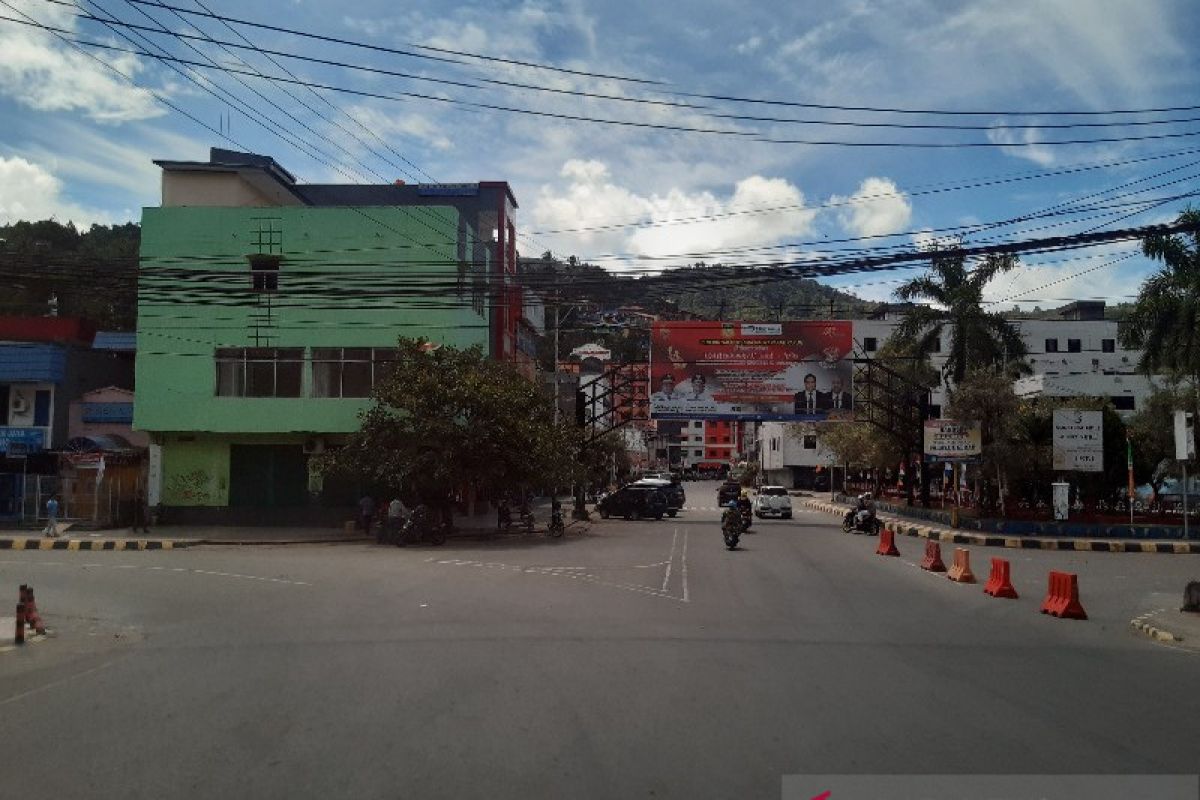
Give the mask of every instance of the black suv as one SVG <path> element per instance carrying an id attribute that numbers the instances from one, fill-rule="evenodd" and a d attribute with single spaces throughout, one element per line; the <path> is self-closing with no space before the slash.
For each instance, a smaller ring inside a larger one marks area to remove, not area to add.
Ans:
<path id="1" fill-rule="evenodd" d="M 725 507 L 729 502 L 737 500 L 741 495 L 742 487 L 737 481 L 727 481 L 721 485 L 718 491 L 718 504 Z"/>
<path id="2" fill-rule="evenodd" d="M 607 519 L 611 516 L 619 516 L 628 519 L 637 519 L 648 518 L 661 519 L 668 510 L 668 503 L 663 491 L 655 487 L 628 485 L 603 498 L 597 503 L 596 508 L 602 518 Z"/>
<path id="3" fill-rule="evenodd" d="M 667 504 L 667 516 L 675 517 L 678 511 L 682 510 L 686 502 L 686 492 L 680 483 L 674 483 L 669 479 L 654 477 L 644 477 L 630 485 L 639 487 L 646 486 L 660 489 L 664 494 Z"/>

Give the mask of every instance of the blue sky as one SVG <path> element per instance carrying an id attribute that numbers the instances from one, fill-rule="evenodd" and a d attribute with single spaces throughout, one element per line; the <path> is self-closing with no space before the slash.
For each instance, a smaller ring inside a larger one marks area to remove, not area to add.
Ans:
<path id="1" fill-rule="evenodd" d="M 1020 126 L 1200 118 L 1200 112 L 1061 117 L 1035 112 L 1098 111 L 1196 105 L 1200 8 L 1193 2 L 1108 2 L 1104 0 L 904 2 L 434 3 L 202 0 L 214 13 L 392 48 L 420 45 L 662 82 L 650 85 L 464 58 L 450 63 L 348 47 L 250 27 L 237 29 L 259 47 L 478 86 L 474 89 L 283 59 L 287 68 L 309 81 L 379 94 L 413 93 L 557 114 L 739 132 L 729 136 L 612 126 L 490 110 L 410 97 L 397 102 L 290 86 L 291 97 L 257 76 L 242 79 L 312 129 L 308 131 L 247 88 L 215 70 L 196 70 L 196 81 L 224 88 L 291 131 L 301 149 L 259 126 L 231 100 L 220 101 L 153 59 L 112 51 L 88 50 L 135 80 L 140 90 L 43 31 L 0 20 L 0 221 L 53 216 L 82 223 L 127 221 L 158 201 L 159 177 L 151 158 L 202 159 L 213 144 L 270 154 L 306 182 L 509 180 L 518 196 L 522 252 L 572 254 L 631 272 L 698 260 L 761 261 L 861 247 L 913 248 L 941 229 L 1006 220 L 1080 202 L 1109 206 L 1084 213 L 1038 218 L 967 235 L 971 242 L 1069 233 L 1106 225 L 1119 227 L 1170 220 L 1189 202 L 1181 198 L 1156 207 L 1123 205 L 1200 190 L 1200 135 L 1081 145 L 927 149 L 816 146 L 762 141 L 1002 143 L 1200 133 L 1200 122 L 1046 130 Z M 1051 305 L 1068 298 L 1129 296 L 1152 265 L 1124 245 L 1029 259 L 1020 271 L 997 280 L 988 296 L 997 302 Z M 79 0 L 75 7 L 38 0 L 4 0 L 24 14 L 88 40 L 131 47 L 111 30 L 75 15 L 80 11 L 153 26 L 143 12 L 173 31 L 237 41 L 219 22 L 119 0 Z M 978 116 L 935 116 L 811 109 L 688 98 L 683 93 L 774 99 L 815 104 L 988 112 Z M 827 279 L 871 299 L 882 299 L 911 270 Z M 689 105 L 649 105 L 482 84 L 495 80 Z M 983 126 L 984 130 L 901 130 L 861 125 L 897 122 Z M 153 34 L 152 40 L 178 57 L 201 60 L 171 35 Z M 835 126 L 733 119 L 718 114 L 857 123 Z M 246 70 L 227 51 L 195 43 L 220 63 Z M 230 137 L 230 141 L 158 102 L 150 91 Z M 262 72 L 282 73 L 257 54 L 236 51 Z M 1023 179 L 966 189 L 962 185 L 1015 176 Z M 200 10 L 196 0 L 167 0 L 182 9 Z M 20 15 L 0 4 L 0 17 Z"/>

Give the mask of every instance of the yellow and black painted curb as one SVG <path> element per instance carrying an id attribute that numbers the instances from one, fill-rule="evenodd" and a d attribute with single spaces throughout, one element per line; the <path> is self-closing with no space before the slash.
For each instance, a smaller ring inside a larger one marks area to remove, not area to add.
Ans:
<path id="1" fill-rule="evenodd" d="M 168 550 L 184 548 L 194 545 L 196 541 L 182 541 L 166 539 L 75 539 L 40 537 L 0 537 L 0 550 L 43 550 L 66 551 L 101 551 Z"/>
<path id="2" fill-rule="evenodd" d="M 908 520 L 882 515 L 880 519 L 899 534 L 955 544 L 968 544 L 980 546 L 1067 551 L 1116 552 L 1179 554 L 1200 554 L 1200 542 L 1144 541 L 1058 537 L 1048 538 L 960 532 L 948 529 L 924 525 L 917 525 Z M 804 507 L 842 516 L 850 507 L 825 502 L 808 500 L 803 502 Z"/>

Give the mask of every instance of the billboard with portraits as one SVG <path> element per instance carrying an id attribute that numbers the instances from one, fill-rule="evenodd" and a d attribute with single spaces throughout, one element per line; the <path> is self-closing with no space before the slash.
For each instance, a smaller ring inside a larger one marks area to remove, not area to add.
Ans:
<path id="1" fill-rule="evenodd" d="M 651 347 L 651 417 L 658 419 L 680 419 L 816 421 L 853 419 L 852 323 L 848 321 L 793 321 L 773 323 L 706 321 L 660 321 L 653 323 Z"/>

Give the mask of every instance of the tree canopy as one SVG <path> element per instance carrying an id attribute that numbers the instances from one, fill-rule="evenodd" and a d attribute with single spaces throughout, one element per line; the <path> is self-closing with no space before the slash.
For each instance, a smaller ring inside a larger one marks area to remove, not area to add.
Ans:
<path id="1" fill-rule="evenodd" d="M 569 482 L 578 469 L 575 456 L 580 434 L 573 426 L 554 424 L 552 400 L 510 365 L 487 358 L 480 348 L 459 349 L 447 346 L 432 348 L 421 339 L 400 338 L 393 367 L 372 393 L 373 405 L 361 415 L 361 426 L 344 448 L 329 452 L 323 468 L 349 473 L 396 491 L 408 491 L 432 503 L 471 489 L 492 496 L 522 488 L 552 487 L 556 480 Z"/>
<path id="2" fill-rule="evenodd" d="M 1162 267 L 1144 282 L 1132 309 L 1126 316 L 1120 334 L 1123 347 L 1142 350 L 1139 368 L 1147 374 L 1163 373 L 1177 380 L 1188 378 L 1195 387 L 1200 376 L 1200 230 L 1194 230 L 1186 235 L 1151 234 L 1143 239 L 1143 253 L 1149 257 L 1162 263 Z M 1180 214 L 1177 222 L 1200 225 L 1200 211 L 1189 209 Z"/>
<path id="3" fill-rule="evenodd" d="M 937 351 L 944 327 L 952 326 L 944 375 L 951 384 L 961 383 L 973 367 L 1002 365 L 1005 371 L 1023 371 L 1026 348 L 1018 332 L 1000 312 L 984 310 L 983 291 L 993 278 L 1016 267 L 1019 263 L 1014 255 L 987 256 L 969 269 L 961 251 L 935 249 L 931 253 L 931 262 L 929 271 L 904 283 L 896 291 L 896 296 L 903 301 L 921 300 L 928 304 L 913 306 L 895 331 L 899 339 L 912 345 L 919 354 L 928 355 Z"/>

